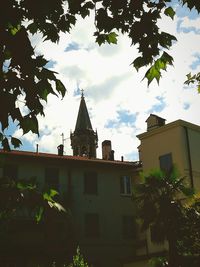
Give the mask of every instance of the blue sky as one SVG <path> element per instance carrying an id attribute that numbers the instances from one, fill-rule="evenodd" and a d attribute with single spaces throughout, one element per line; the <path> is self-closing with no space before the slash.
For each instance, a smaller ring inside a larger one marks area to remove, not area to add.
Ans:
<path id="1" fill-rule="evenodd" d="M 53 44 L 48 41 L 42 43 L 40 34 L 32 36 L 31 40 L 38 54 L 44 54 L 49 61 L 47 67 L 59 73 L 58 78 L 60 78 L 67 88 L 67 94 L 63 100 L 55 97 L 49 97 L 45 110 L 46 116 L 39 118 L 40 132 L 40 137 L 30 133 L 24 136 L 19 129 L 15 133 L 16 137 L 22 137 L 24 150 L 34 150 L 39 143 L 39 151 L 56 153 L 57 147 L 62 141 L 61 133 L 65 135 L 65 153 L 71 155 L 70 137 L 70 130 L 74 130 L 80 101 L 80 88 L 84 90 L 86 103 L 89 111 L 93 128 L 98 131 L 99 142 L 98 157 L 101 157 L 101 142 L 106 139 L 112 140 L 112 148 L 115 152 L 115 158 L 120 159 L 123 155 L 125 160 L 138 160 L 137 148 L 140 142 L 135 136 L 147 130 L 145 121 L 151 112 L 166 119 L 166 123 L 181 119 L 200 125 L 200 118 L 198 114 L 200 103 L 200 98 L 194 86 L 187 87 L 184 83 L 187 73 L 200 71 L 200 17 L 194 10 L 190 12 L 186 7 L 182 8 L 173 1 L 177 14 L 173 21 L 166 16 L 159 24 L 161 29 L 175 35 L 178 40 L 173 46 L 170 52 L 174 59 L 174 67 L 169 67 L 167 72 L 163 73 L 159 86 L 155 81 L 148 88 L 146 80 L 142 81 L 146 69 L 136 72 L 130 64 L 138 56 L 136 47 L 132 46 L 129 39 L 125 36 L 119 36 L 118 45 L 110 45 L 106 44 L 99 47 L 94 41 L 93 33 L 95 29 L 92 21 L 93 17 L 78 20 L 77 26 L 68 34 L 62 34 L 58 44 Z"/>

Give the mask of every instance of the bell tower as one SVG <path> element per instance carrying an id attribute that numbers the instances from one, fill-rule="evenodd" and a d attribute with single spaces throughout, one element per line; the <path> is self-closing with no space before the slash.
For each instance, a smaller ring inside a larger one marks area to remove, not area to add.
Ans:
<path id="1" fill-rule="evenodd" d="M 79 108 L 78 115 L 74 132 L 70 132 L 71 146 L 73 151 L 73 155 L 76 156 L 85 156 L 89 158 L 96 158 L 96 149 L 98 146 L 98 139 L 97 130 L 96 132 L 92 129 L 92 125 L 90 119 L 85 101 L 85 98 L 82 89 L 81 99 Z"/>

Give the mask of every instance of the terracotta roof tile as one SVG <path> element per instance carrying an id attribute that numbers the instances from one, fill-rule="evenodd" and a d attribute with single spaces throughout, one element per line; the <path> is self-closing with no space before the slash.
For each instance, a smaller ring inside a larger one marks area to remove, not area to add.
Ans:
<path id="1" fill-rule="evenodd" d="M 122 161 L 116 160 L 112 161 L 110 160 L 106 160 L 95 158 L 90 158 L 79 156 L 64 155 L 62 156 L 56 154 L 40 152 L 36 152 L 17 150 L 5 151 L 1 149 L 0 150 L 0 154 L 14 155 L 19 156 L 24 156 L 38 158 L 48 158 L 64 160 L 81 161 L 98 163 L 107 164 L 121 165 L 138 166 L 138 167 L 140 166 L 140 162 L 136 161 Z"/>

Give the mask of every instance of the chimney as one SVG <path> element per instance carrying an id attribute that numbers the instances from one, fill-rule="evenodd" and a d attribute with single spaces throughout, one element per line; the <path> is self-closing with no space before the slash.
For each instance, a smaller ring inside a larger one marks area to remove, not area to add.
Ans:
<path id="1" fill-rule="evenodd" d="M 102 143 L 102 158 L 105 160 L 109 160 L 111 151 L 111 141 L 109 140 L 104 140 Z"/>
<path id="2" fill-rule="evenodd" d="M 39 144 L 36 144 L 36 152 L 38 155 L 39 149 Z"/>
<path id="3" fill-rule="evenodd" d="M 156 128 L 158 128 L 165 125 L 165 119 L 162 118 L 156 115 L 152 114 L 151 113 L 149 117 L 148 117 L 146 121 L 147 125 L 147 131 L 150 131 Z"/>
<path id="4" fill-rule="evenodd" d="M 58 155 L 60 156 L 63 156 L 64 147 L 65 146 L 61 144 L 57 147 L 58 151 Z"/>
<path id="5" fill-rule="evenodd" d="M 114 160 L 114 150 L 111 150 L 109 160 L 115 161 Z"/>
<path id="6" fill-rule="evenodd" d="M 105 160 L 114 160 L 114 150 L 112 150 L 111 143 L 111 141 L 109 140 L 104 140 L 102 143 L 102 158 Z"/>

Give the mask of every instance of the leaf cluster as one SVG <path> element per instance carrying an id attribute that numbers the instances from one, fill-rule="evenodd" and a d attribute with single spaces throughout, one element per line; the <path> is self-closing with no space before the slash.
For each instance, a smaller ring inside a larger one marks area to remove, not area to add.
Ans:
<path id="1" fill-rule="evenodd" d="M 80 250 L 79 246 L 76 251 L 76 255 L 73 256 L 73 260 L 72 263 L 71 263 L 66 267 L 89 267 L 89 266 L 85 261 L 83 256 L 80 251 Z"/>
<path id="2" fill-rule="evenodd" d="M 1 178 L 0 181 L 0 221 L 5 221 L 10 220 L 23 214 L 23 217 L 34 220 L 38 223 L 41 221 L 43 214 L 52 208 L 58 211 L 62 211 L 66 212 L 66 210 L 58 203 L 54 200 L 55 195 L 59 194 L 55 190 L 51 189 L 48 191 L 41 193 L 38 189 L 36 182 L 34 178 L 27 179 L 15 180 L 7 178 Z"/>
<path id="3" fill-rule="evenodd" d="M 63 6 L 63 1 L 42 1 L 39 9 L 35 2 L 27 0 L 21 1 L 10 0 L 4 3 L 4 7 L 0 11 L 0 71 L 0 105 L 1 109 L 0 116 L 1 131 L 0 136 L 0 140 L 4 149 L 9 150 L 11 145 L 18 148 L 21 144 L 20 140 L 11 136 L 6 136 L 4 132 L 8 127 L 10 119 L 22 129 L 24 135 L 30 131 L 39 135 L 38 119 L 38 115 L 44 116 L 44 101 L 47 101 L 47 97 L 51 94 L 64 96 L 66 91 L 65 87 L 57 77 L 55 72 L 51 71 L 46 68 L 47 60 L 41 55 L 37 55 L 29 39 L 29 34 L 33 34 L 38 32 L 42 33 L 46 40 L 50 40 L 54 42 L 58 41 L 59 30 L 66 31 L 74 21 L 71 17 L 67 20 L 66 27 L 60 25 L 62 19 L 61 15 L 64 11 Z"/>
<path id="4" fill-rule="evenodd" d="M 185 76 L 187 76 L 187 79 L 184 83 L 188 85 L 193 84 L 195 84 L 197 86 L 197 90 L 199 94 L 200 92 L 200 73 L 193 74 L 189 73 Z"/>
<path id="5" fill-rule="evenodd" d="M 46 68 L 47 61 L 42 55 L 38 55 L 31 43 L 29 37 L 37 33 L 41 33 L 43 41 L 48 40 L 55 42 L 59 42 L 59 32 L 69 32 L 80 16 L 84 18 L 93 12 L 95 14 L 94 19 L 94 23 L 96 28 L 94 35 L 98 44 L 100 45 L 106 42 L 110 44 L 116 44 L 118 33 L 126 34 L 131 39 L 132 45 L 137 45 L 140 54 L 132 63 L 137 70 L 145 66 L 149 68 L 145 75 L 149 85 L 154 79 L 159 82 L 162 71 L 167 69 L 167 66 L 173 64 L 173 59 L 167 52 L 176 40 L 174 36 L 162 31 L 157 24 L 164 14 L 172 19 L 175 17 L 175 11 L 170 0 L 159 0 L 155 1 L 149 0 L 122 0 L 118 1 L 114 0 L 43 0 L 39 4 L 31 0 L 9 0 L 4 2 L 3 8 L 0 9 L 0 85 L 1 89 L 0 94 L 0 122 L 1 126 L 0 133 L 0 141 L 5 149 L 9 150 L 11 145 L 17 147 L 21 145 L 20 141 L 6 136 L 4 131 L 9 127 L 9 118 L 18 125 L 18 127 L 22 129 L 24 134 L 30 131 L 39 135 L 38 116 L 44 114 L 44 101 L 47 101 L 49 95 L 60 95 L 64 97 L 66 89 L 60 80 L 56 78 L 56 73 Z M 200 13 L 200 6 L 199 1 L 193 0 L 179 0 L 180 5 L 187 5 L 189 9 L 195 8 Z M 189 82 L 193 82 L 197 77 L 190 77 Z"/>
<path id="6" fill-rule="evenodd" d="M 149 265 L 147 266 L 152 267 L 166 267 L 168 266 L 168 262 L 167 262 L 166 258 L 162 257 L 155 257 L 149 260 Z"/>
<path id="7" fill-rule="evenodd" d="M 132 42 L 132 45 L 138 45 L 138 49 L 140 56 L 135 59 L 132 64 L 137 70 L 145 66 L 151 66 L 145 75 L 145 76 L 150 84 L 153 79 L 159 80 L 161 76 L 161 71 L 166 70 L 167 64 L 171 65 L 173 61 L 172 57 L 162 50 L 166 49 L 170 49 L 173 43 L 177 39 L 173 36 L 160 30 L 158 26 L 158 22 L 161 18 L 161 15 L 164 14 L 172 19 L 174 18 L 175 12 L 172 6 L 168 6 L 170 1 L 158 0 L 160 1 L 140 0 L 137 1 L 131 0 L 116 1 L 109 0 L 97 1 L 99 8 L 96 8 L 95 13 L 95 23 L 97 30 L 94 35 L 97 36 L 96 40 L 100 45 L 110 39 L 106 38 L 109 33 L 121 32 L 128 35 Z M 113 43 L 116 43 L 115 38 Z"/>
<path id="8" fill-rule="evenodd" d="M 152 236 L 152 241 L 158 243 L 168 240 L 171 247 L 173 245 L 174 254 L 183 257 L 190 255 L 194 256 L 199 255 L 200 247 L 200 221 L 199 198 L 195 198 L 193 189 L 185 184 L 185 178 L 180 178 L 171 173 L 171 175 L 165 175 L 164 173 L 156 171 L 144 176 L 144 182 L 135 186 L 135 190 L 134 199 L 136 203 L 138 211 L 138 216 L 141 222 L 142 231 L 150 227 Z"/>

